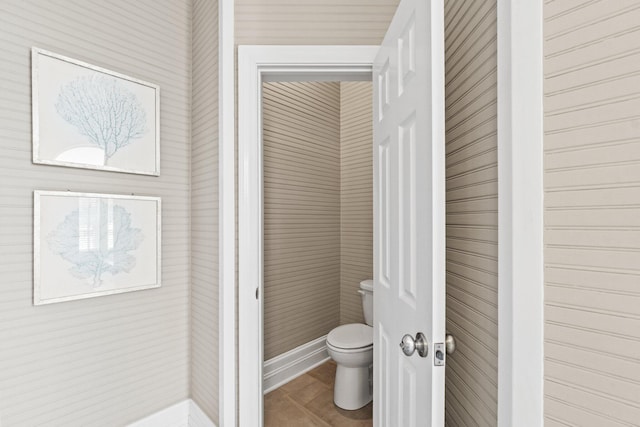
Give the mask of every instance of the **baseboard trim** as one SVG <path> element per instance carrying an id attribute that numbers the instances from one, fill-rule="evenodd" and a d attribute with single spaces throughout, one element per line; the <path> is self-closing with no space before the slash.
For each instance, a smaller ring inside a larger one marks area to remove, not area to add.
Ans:
<path id="1" fill-rule="evenodd" d="M 263 389 L 265 394 L 287 383 L 330 359 L 326 347 L 326 335 L 302 345 L 289 351 L 264 362 L 263 373 Z"/>
<path id="2" fill-rule="evenodd" d="M 213 423 L 197 404 L 192 399 L 187 399 L 183 401 L 168 407 L 128 425 L 127 427 L 216 427 L 215 423 Z"/>
<path id="3" fill-rule="evenodd" d="M 189 415 L 188 420 L 189 422 L 188 426 L 191 427 L 216 427 L 216 426 L 198 405 L 193 400 L 189 399 Z"/>

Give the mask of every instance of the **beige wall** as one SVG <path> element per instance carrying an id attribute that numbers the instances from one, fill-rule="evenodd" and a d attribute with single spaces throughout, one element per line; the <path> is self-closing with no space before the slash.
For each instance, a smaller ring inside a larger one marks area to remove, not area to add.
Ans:
<path id="1" fill-rule="evenodd" d="M 0 230 L 0 424 L 6 427 L 44 425 L 70 426 L 89 425 L 117 426 L 126 424 L 189 397 L 189 295 L 190 253 L 189 220 L 190 214 L 189 185 L 191 97 L 191 7 L 188 1 L 171 2 L 114 0 L 107 2 L 95 0 L 80 3 L 73 1 L 3 0 L 0 21 L 0 193 L 2 220 Z M 31 163 L 30 46 L 36 46 L 158 84 L 161 88 L 161 176 L 157 177 L 37 165 Z M 161 196 L 163 201 L 162 270 L 162 288 L 35 307 L 32 303 L 32 194 L 34 189 L 131 194 Z"/>
<path id="2" fill-rule="evenodd" d="M 264 83 L 263 89 L 264 235 L 264 356 L 266 360 L 326 334 L 339 323 L 340 255 L 340 85 L 336 82 L 304 82 L 300 83 Z"/>
<path id="3" fill-rule="evenodd" d="M 340 248 L 340 324 L 364 322 L 361 299 L 357 292 L 361 280 L 373 278 L 373 165 L 372 86 L 371 82 L 341 82 L 340 115 L 340 173 L 341 177 L 340 188 L 341 235 Z"/>
<path id="4" fill-rule="evenodd" d="M 327 44 L 380 44 L 395 10 L 399 0 L 333 0 L 329 2 L 325 0 L 235 0 L 236 28 L 236 44 Z"/>
<path id="5" fill-rule="evenodd" d="M 218 0 L 193 0 L 192 42 L 193 46 L 192 100 L 191 217 L 191 385 L 192 398 L 214 422 L 218 423 L 218 258 L 218 69 Z"/>
<path id="6" fill-rule="evenodd" d="M 457 351 L 448 358 L 446 372 L 446 421 L 449 426 L 497 426 L 497 376 L 498 328 L 497 200 L 496 77 L 497 30 L 496 23 L 496 0 L 472 1 L 454 0 L 445 2 L 446 187 L 447 261 L 447 330 L 456 337 Z"/>
<path id="7" fill-rule="evenodd" d="M 545 425 L 616 426 L 638 425 L 640 414 L 640 189 L 640 56 L 640 5 L 639 1 L 593 2 L 592 1 L 546 2 L 544 8 L 544 71 L 545 253 Z"/>
<path id="8" fill-rule="evenodd" d="M 269 359 L 326 334 L 339 324 L 363 321 L 360 297 L 357 293 L 360 281 L 372 276 L 372 125 L 371 82 L 320 83 L 305 82 L 301 83 L 268 83 L 263 86 L 265 246 L 265 359 Z"/>

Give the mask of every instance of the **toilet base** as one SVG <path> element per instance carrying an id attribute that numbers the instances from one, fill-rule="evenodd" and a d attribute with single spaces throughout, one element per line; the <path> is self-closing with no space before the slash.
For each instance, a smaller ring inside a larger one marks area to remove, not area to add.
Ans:
<path id="1" fill-rule="evenodd" d="M 370 366 L 358 367 L 347 367 L 339 364 L 337 365 L 334 388 L 334 403 L 339 407 L 346 410 L 356 410 L 363 407 L 372 401 L 372 392 L 369 379 Z"/>

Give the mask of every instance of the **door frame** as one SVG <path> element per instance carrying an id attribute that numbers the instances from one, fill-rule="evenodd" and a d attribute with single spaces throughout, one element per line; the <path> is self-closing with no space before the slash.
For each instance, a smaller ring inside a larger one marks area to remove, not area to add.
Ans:
<path id="1" fill-rule="evenodd" d="M 544 426 L 544 258 L 543 113 L 543 1 L 497 0 L 497 66 L 498 120 L 497 127 L 498 149 L 498 261 L 499 265 L 498 284 L 499 347 L 498 356 L 498 426 Z"/>
<path id="2" fill-rule="evenodd" d="M 373 62 L 379 46 L 238 46 L 238 53 L 238 261 L 239 265 L 238 286 L 238 348 L 239 426 L 263 426 L 263 288 L 263 200 L 262 121 L 261 116 L 262 104 L 261 89 L 263 81 L 371 80 Z"/>

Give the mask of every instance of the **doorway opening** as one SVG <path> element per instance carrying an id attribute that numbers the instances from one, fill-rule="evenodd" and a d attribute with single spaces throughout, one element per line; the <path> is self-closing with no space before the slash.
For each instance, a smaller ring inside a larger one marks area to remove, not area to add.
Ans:
<path id="1" fill-rule="evenodd" d="M 239 115 L 240 119 L 238 144 L 239 182 L 239 278 L 238 295 L 239 307 L 239 396 L 241 425 L 264 425 L 263 379 L 265 372 L 263 364 L 265 357 L 265 307 L 264 303 L 265 287 L 265 216 L 266 206 L 264 180 L 265 168 L 263 156 L 264 150 L 262 84 L 279 82 L 327 82 L 371 81 L 373 60 L 378 50 L 377 46 L 328 46 L 308 47 L 240 46 L 238 52 L 239 64 Z"/>
<path id="2" fill-rule="evenodd" d="M 287 420 L 332 425 L 373 425 L 372 395 L 373 327 L 372 316 L 373 302 L 364 288 L 373 277 L 373 129 L 372 85 L 370 81 L 269 81 L 262 84 L 262 117 L 264 289 L 263 302 L 264 384 L 264 421 L 266 427 L 286 424 Z"/>

